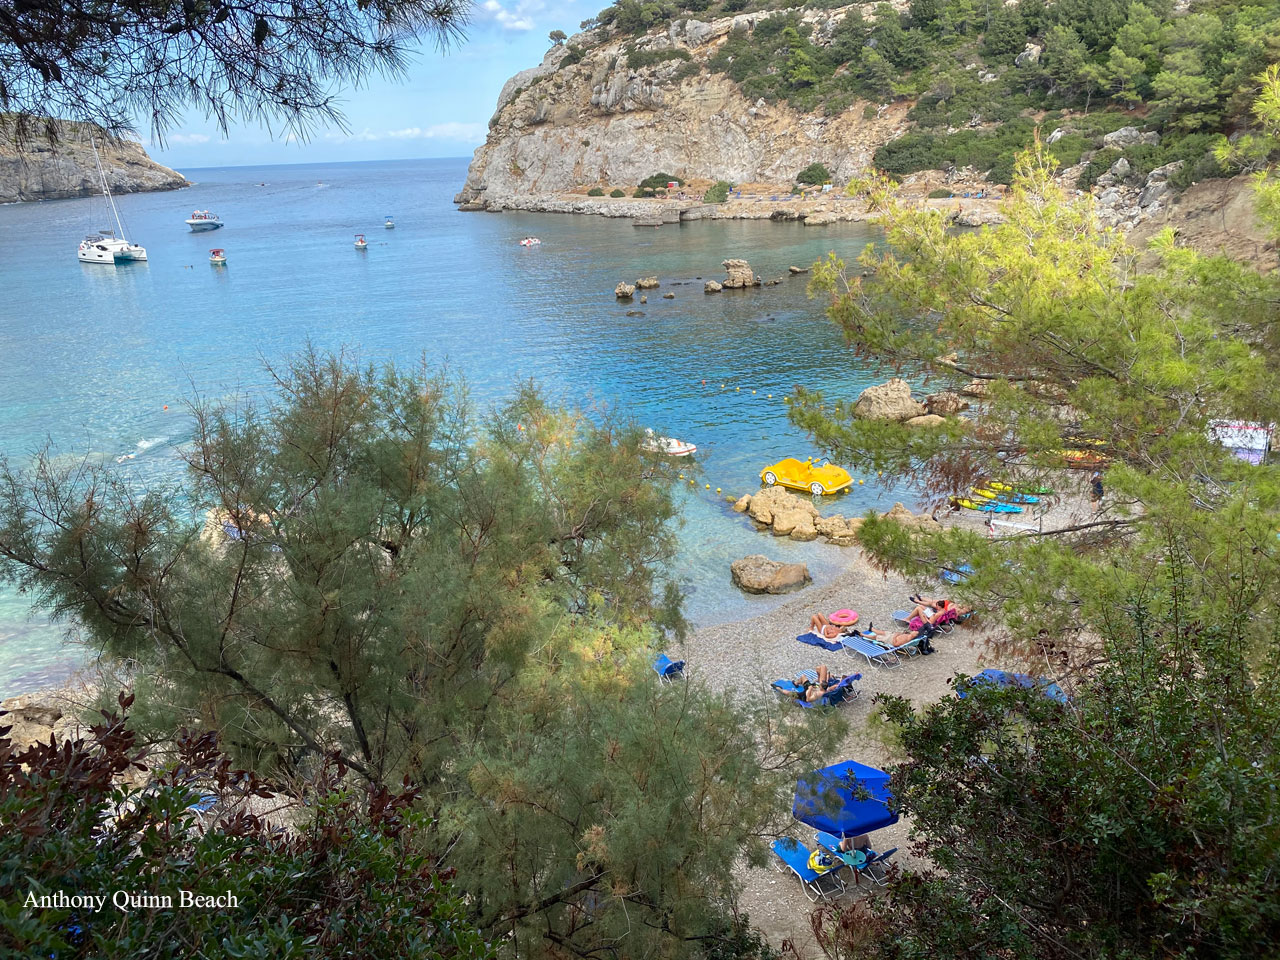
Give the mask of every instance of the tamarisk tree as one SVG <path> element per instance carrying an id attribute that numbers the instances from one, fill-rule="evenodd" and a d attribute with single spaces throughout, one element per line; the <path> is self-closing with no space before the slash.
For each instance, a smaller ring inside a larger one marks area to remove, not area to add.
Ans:
<path id="1" fill-rule="evenodd" d="M 350 4 L 326 0 L 185 0 L 179 3 L 121 0 L 106 4 L 73 0 L 3 0 L 0 4 L 0 112 L 11 112 L 18 123 L 14 130 L 0 128 L 0 135 L 24 132 L 33 117 L 95 122 L 113 132 L 129 131 L 140 117 L 161 137 L 185 107 L 207 114 L 225 131 L 232 118 L 280 124 L 288 132 L 304 136 L 316 121 L 341 121 L 333 82 L 360 84 L 371 74 L 400 75 L 405 69 L 410 45 L 423 38 L 445 43 L 459 35 L 470 8 L 469 0 L 356 0 Z"/>
<path id="2" fill-rule="evenodd" d="M 780 831 L 797 774 L 822 764 L 843 728 L 837 718 L 778 720 L 775 706 L 723 697 L 695 684 L 663 688 L 650 667 L 658 641 L 683 631 L 678 590 L 666 574 L 676 545 L 671 461 L 642 447 L 644 433 L 606 413 L 594 417 L 549 406 L 531 385 L 487 413 L 477 412 L 462 385 L 425 369 L 374 368 L 310 351 L 274 374 L 275 398 L 221 406 L 195 401 L 186 480 L 170 489 L 135 490 L 110 464 L 69 466 L 47 453 L 29 465 L 0 468 L 0 570 L 55 615 L 74 621 L 106 658 L 132 662 L 138 731 L 160 740 L 181 726 L 219 732 L 228 754 L 261 774 L 305 783 L 332 756 L 370 786 L 413 787 L 416 808 L 430 819 L 423 843 L 438 854 L 486 937 L 524 953 L 589 956 L 657 952 L 677 957 L 761 949 L 733 914 L 739 858 L 762 861 L 767 837 Z"/>

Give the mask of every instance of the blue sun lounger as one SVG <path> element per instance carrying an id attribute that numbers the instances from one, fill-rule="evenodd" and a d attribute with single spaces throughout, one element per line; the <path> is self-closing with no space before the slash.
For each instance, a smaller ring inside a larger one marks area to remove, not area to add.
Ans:
<path id="1" fill-rule="evenodd" d="M 854 685 L 862 678 L 862 674 L 853 674 L 843 678 L 835 685 L 829 688 L 818 700 L 810 702 L 803 699 L 804 688 L 793 681 L 785 678 L 774 681 L 771 686 L 780 696 L 793 702 L 802 708 L 811 709 L 828 706 L 837 707 L 844 703 L 852 702 L 860 697 L 861 691 Z"/>
<path id="2" fill-rule="evenodd" d="M 841 637 L 841 642 L 845 652 L 854 657 L 860 655 L 866 659 L 868 663 L 888 668 L 900 665 L 901 661 L 895 650 L 882 647 L 859 636 Z"/>
<path id="3" fill-rule="evenodd" d="M 846 865 L 842 860 L 836 860 L 837 865 L 827 872 L 819 873 L 809 866 L 811 852 L 807 846 L 791 838 L 783 837 L 773 842 L 772 849 L 780 861 L 774 865 L 781 872 L 791 871 L 800 881 L 805 895 L 813 902 L 830 899 L 844 892 L 845 887 L 843 881 L 839 875 Z"/>
<path id="4" fill-rule="evenodd" d="M 653 668 L 663 683 L 670 683 L 679 678 L 683 680 L 685 661 L 672 661 L 666 653 L 659 653 L 653 664 Z"/>

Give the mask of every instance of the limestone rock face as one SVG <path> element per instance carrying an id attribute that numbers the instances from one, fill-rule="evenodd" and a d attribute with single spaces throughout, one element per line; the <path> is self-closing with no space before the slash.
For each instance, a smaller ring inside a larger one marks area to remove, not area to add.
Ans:
<path id="1" fill-rule="evenodd" d="M 1126 126 L 1103 136 L 1103 143 L 1105 147 L 1120 149 L 1139 144 L 1158 145 L 1160 139 L 1159 134 L 1153 131 L 1144 133 L 1139 131 L 1136 126 Z"/>
<path id="2" fill-rule="evenodd" d="M 783 103 L 767 104 L 747 98 L 731 79 L 706 67 L 734 26 L 747 31 L 774 10 L 708 20 L 683 19 L 642 36 L 607 36 L 604 31 L 587 31 L 548 51 L 541 64 L 515 74 L 504 86 L 489 124 L 487 141 L 476 150 L 458 203 L 561 193 L 592 184 L 635 185 L 658 170 L 686 179 L 726 180 L 735 183 L 785 183 L 815 161 L 826 165 L 839 185 L 868 170 L 876 147 L 905 133 L 907 103 L 890 105 L 869 118 L 864 114 L 868 102 L 857 100 L 835 116 L 812 115 Z M 815 42 L 828 44 L 847 10 L 800 10 Z M 639 67 L 628 66 L 630 47 L 641 53 L 680 51 L 691 59 L 670 59 Z M 567 62 L 570 47 L 580 52 L 578 62 Z"/>
<path id="3" fill-rule="evenodd" d="M 860 395 L 853 409 L 854 415 L 863 419 L 903 421 L 926 414 L 925 405 L 911 398 L 910 386 L 900 378 L 893 378 L 884 384 L 866 388 Z"/>
<path id="4" fill-rule="evenodd" d="M 0 117 L 0 203 L 93 196 L 102 194 L 88 128 L 81 124 L 61 122 L 56 142 L 39 137 L 19 147 L 12 142 Z M 98 150 L 110 189 L 115 194 L 176 189 L 190 185 L 182 175 L 151 160 L 138 141 L 125 140 L 114 142 L 98 142 Z"/>
<path id="5" fill-rule="evenodd" d="M 619 299 L 628 299 L 633 297 L 636 289 L 634 285 L 628 284 L 624 282 L 619 282 L 615 288 L 615 296 Z"/>
<path id="6" fill-rule="evenodd" d="M 942 391 L 926 397 L 924 403 L 928 413 L 944 417 L 953 415 L 965 410 L 969 409 L 970 404 L 954 392 Z"/>
<path id="7" fill-rule="evenodd" d="M 762 555 L 751 555 L 731 563 L 731 578 L 734 585 L 745 592 L 756 594 L 782 594 L 803 588 L 812 581 L 805 564 L 786 564 L 771 560 Z"/>
<path id="8" fill-rule="evenodd" d="M 660 284 L 658 276 L 650 276 L 637 279 L 634 286 L 638 289 L 651 289 L 659 287 Z"/>
<path id="9" fill-rule="evenodd" d="M 1043 51 L 1043 47 L 1033 43 L 1027 42 L 1023 51 L 1015 57 L 1015 65 L 1019 67 L 1037 64 Z"/>
<path id="10" fill-rule="evenodd" d="M 725 288 L 744 288 L 759 285 L 749 263 L 745 260 L 739 259 L 728 259 L 722 262 L 728 276 L 721 286 Z"/>

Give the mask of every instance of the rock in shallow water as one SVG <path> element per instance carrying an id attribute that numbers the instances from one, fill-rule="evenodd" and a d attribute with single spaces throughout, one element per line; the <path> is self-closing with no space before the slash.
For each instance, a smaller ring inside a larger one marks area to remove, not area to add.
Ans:
<path id="1" fill-rule="evenodd" d="M 806 565 L 793 563 L 787 564 L 772 560 L 762 555 L 751 555 L 731 563 L 731 578 L 734 585 L 745 592 L 756 594 L 781 594 L 801 589 L 812 581 Z"/>

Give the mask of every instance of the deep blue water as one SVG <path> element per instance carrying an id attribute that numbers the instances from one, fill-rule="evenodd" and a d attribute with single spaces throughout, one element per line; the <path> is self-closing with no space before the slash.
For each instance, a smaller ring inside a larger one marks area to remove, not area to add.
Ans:
<path id="1" fill-rule="evenodd" d="M 845 562 L 839 547 L 779 540 L 757 532 L 713 490 L 735 495 L 756 490 L 760 468 L 778 458 L 816 453 L 807 438 L 787 422 L 781 398 L 798 383 L 848 398 L 873 381 L 795 278 L 774 287 L 704 296 L 700 278 L 722 278 L 722 259 L 745 256 L 764 277 L 783 276 L 790 264 L 806 265 L 833 249 L 851 259 L 873 235 L 855 224 L 814 228 L 770 222 L 701 222 L 641 231 L 625 220 L 526 214 L 459 214 L 450 201 L 465 177 L 465 160 L 187 169 L 196 186 L 179 192 L 124 196 L 118 202 L 130 240 L 147 246 L 150 262 L 118 267 L 79 264 L 74 251 L 84 233 L 107 224 L 100 199 L 0 205 L 0 451 L 20 462 L 48 438 L 65 454 L 107 459 L 141 484 L 178 476 L 176 446 L 190 435 L 181 404 L 195 392 L 216 397 L 266 389 L 261 360 L 279 361 L 310 340 L 321 348 L 351 345 L 369 359 L 444 361 L 468 378 L 479 398 L 497 399 L 520 377 L 535 377 L 557 398 L 576 403 L 615 405 L 662 433 L 693 441 L 712 491 L 686 489 L 680 576 L 688 588 L 687 613 L 696 624 L 750 616 L 777 600 L 742 596 L 729 583 L 728 564 L 748 552 L 805 561 L 820 583 Z M 0 590 L 0 697 L 57 681 L 86 654 L 12 591 Z M 893 502 L 892 492 L 868 483 L 822 509 L 848 515 Z M 644 305 L 615 303 L 613 285 L 652 273 L 664 281 Z M 194 207 L 216 211 L 228 226 L 214 233 L 190 234 L 183 222 Z M 229 265 L 216 269 L 206 261 L 210 247 L 225 247 Z M 540 248 L 518 246 L 526 234 L 543 238 Z M 368 234 L 368 251 L 353 248 L 356 232 Z M 397 229 L 382 228 L 389 213 Z"/>

